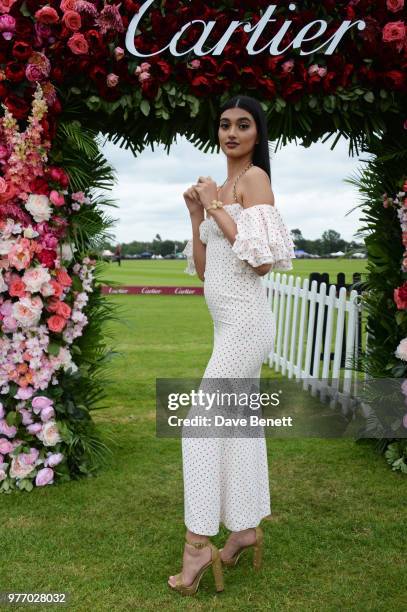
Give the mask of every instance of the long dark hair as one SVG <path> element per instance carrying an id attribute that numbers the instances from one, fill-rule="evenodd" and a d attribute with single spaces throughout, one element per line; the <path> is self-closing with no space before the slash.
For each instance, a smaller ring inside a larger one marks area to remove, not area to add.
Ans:
<path id="1" fill-rule="evenodd" d="M 256 123 L 258 135 L 258 141 L 255 145 L 252 158 L 252 163 L 266 171 L 271 181 L 270 158 L 268 136 L 267 121 L 265 113 L 258 100 L 252 97 L 244 95 L 236 95 L 225 102 L 219 109 L 217 118 L 216 131 L 218 130 L 220 117 L 223 112 L 230 108 L 240 107 L 251 113 Z"/>

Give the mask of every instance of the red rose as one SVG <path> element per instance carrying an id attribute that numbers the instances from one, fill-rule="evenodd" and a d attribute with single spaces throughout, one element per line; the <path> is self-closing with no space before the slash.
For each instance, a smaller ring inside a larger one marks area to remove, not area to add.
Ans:
<path id="1" fill-rule="evenodd" d="M 393 87 L 396 89 L 402 89 L 404 85 L 405 81 L 405 77 L 403 72 L 401 71 L 396 70 L 392 70 L 383 74 L 383 75 L 385 82 L 389 83 L 389 87 Z"/>
<path id="2" fill-rule="evenodd" d="M 49 6 L 45 6 L 35 12 L 35 17 L 40 23 L 47 24 L 56 24 L 59 20 L 59 16 L 56 10 Z"/>
<path id="3" fill-rule="evenodd" d="M 195 95 L 201 96 L 210 93 L 211 89 L 211 85 L 209 80 L 206 76 L 202 75 L 196 75 L 191 81 L 191 89 Z M 146 80 L 142 82 L 142 86 L 148 82 Z"/>
<path id="4" fill-rule="evenodd" d="M 20 82 L 25 78 L 25 69 L 24 65 L 17 62 L 9 62 L 6 66 L 5 71 L 5 75 L 8 80 L 15 83 Z"/>
<path id="5" fill-rule="evenodd" d="M 4 102 L 8 109 L 13 115 L 16 119 L 26 119 L 30 111 L 30 105 L 26 100 L 15 94 L 11 93 L 6 98 Z"/>
<path id="6" fill-rule="evenodd" d="M 298 101 L 301 97 L 302 96 L 302 92 L 303 86 L 299 83 L 295 83 L 295 82 L 288 85 L 283 93 L 285 98 L 286 97 L 290 99 L 290 100 L 294 102 Z"/>
<path id="7" fill-rule="evenodd" d="M 31 45 L 24 41 L 17 41 L 13 44 L 12 54 L 17 60 L 24 61 L 28 59 L 32 55 L 33 51 Z"/>
<path id="8" fill-rule="evenodd" d="M 274 82 L 269 78 L 261 78 L 260 80 L 259 78 L 259 83 L 263 86 L 263 90 L 267 93 L 267 98 L 271 98 L 275 97 L 276 93 L 276 86 Z"/>
<path id="9" fill-rule="evenodd" d="M 395 289 L 394 290 L 394 300 L 399 310 L 403 309 L 407 309 L 407 282 L 404 282 L 403 285 Z"/>
<path id="10" fill-rule="evenodd" d="M 397 12 L 403 9 L 404 5 L 404 0 L 387 0 L 387 7 L 389 11 L 393 12 Z"/>
<path id="11" fill-rule="evenodd" d="M 54 181 L 58 183 L 64 188 L 68 187 L 69 182 L 69 178 L 67 174 L 62 168 L 55 166 L 49 166 L 47 170 L 47 176 L 48 176 Z"/>
<path id="12" fill-rule="evenodd" d="M 47 249 L 42 249 L 40 253 L 37 254 L 37 257 L 41 264 L 43 264 L 48 268 L 53 269 L 55 266 L 55 261 L 57 257 L 57 254 L 55 250 Z"/>
<path id="13" fill-rule="evenodd" d="M 102 67 L 98 65 L 95 65 L 90 71 L 89 75 L 91 79 L 97 83 L 103 84 L 106 80 L 107 75 L 107 71 Z"/>
<path id="14" fill-rule="evenodd" d="M 32 193 L 36 193 L 49 196 L 48 195 L 50 191 L 50 189 L 48 183 L 44 178 L 40 177 L 36 177 L 30 181 L 29 186 L 30 190 Z"/>
<path id="15" fill-rule="evenodd" d="M 383 29 L 383 41 L 386 42 L 402 41 L 405 36 L 405 26 L 403 21 L 399 21 L 395 22 L 391 22 L 387 23 Z"/>

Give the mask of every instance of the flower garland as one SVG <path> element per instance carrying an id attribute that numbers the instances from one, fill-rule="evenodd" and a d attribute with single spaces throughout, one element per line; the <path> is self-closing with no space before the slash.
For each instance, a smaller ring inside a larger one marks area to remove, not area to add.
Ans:
<path id="1" fill-rule="evenodd" d="M 397 214 L 400 224 L 402 235 L 402 241 L 404 249 L 401 265 L 401 272 L 407 273 L 407 178 L 403 182 L 402 190 L 390 197 L 387 193 L 382 194 L 383 208 L 393 207 L 397 209 Z M 407 281 L 404 281 L 402 285 L 394 289 L 393 298 L 398 310 L 403 311 L 407 311 Z M 407 338 L 403 338 L 399 343 L 394 353 L 397 358 L 407 362 Z"/>
<path id="2" fill-rule="evenodd" d="M 0 334 L 0 395 L 6 395 L 6 400 L 0 403 L 0 490 L 6 491 L 14 487 L 29 490 L 35 485 L 41 486 L 54 483 L 54 467 L 64 461 L 63 442 L 56 417 L 53 398 L 42 393 L 58 383 L 58 371 L 74 373 L 78 370 L 69 347 L 83 332 L 88 320 L 84 312 L 92 286 L 95 261 L 85 256 L 81 263 L 75 262 L 69 272 L 67 268 L 72 262 L 74 251 L 68 242 L 64 242 L 67 222 L 60 214 L 61 207 L 72 214 L 90 201 L 81 191 L 70 195 L 70 207 L 66 205 L 69 179 L 63 169 L 46 165 L 50 142 L 47 137 L 44 123 L 47 107 L 42 88 L 38 83 L 32 105 L 32 111 L 24 131 L 20 132 L 16 120 L 5 106 L 5 115 L 0 121 L 0 135 L 2 139 L 0 189 Z"/>

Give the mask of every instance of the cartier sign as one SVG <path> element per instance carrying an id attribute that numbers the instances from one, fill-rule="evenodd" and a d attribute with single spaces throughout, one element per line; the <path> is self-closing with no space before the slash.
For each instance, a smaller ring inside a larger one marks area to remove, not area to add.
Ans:
<path id="1" fill-rule="evenodd" d="M 331 55 L 348 31 L 355 27 L 362 31 L 366 26 L 365 22 L 361 20 L 352 21 L 344 20 L 330 37 L 324 40 L 323 36 L 329 26 L 325 20 L 317 19 L 305 25 L 297 32 L 292 31 L 292 21 L 287 19 L 277 31 L 273 31 L 273 27 L 268 24 L 276 21 L 272 16 L 278 5 L 269 5 L 257 23 L 253 25 L 247 21 L 232 20 L 226 30 L 212 48 L 202 50 L 217 21 L 206 21 L 199 19 L 195 19 L 183 25 L 179 31 L 173 33 L 169 32 L 169 43 L 160 50 L 150 53 L 142 53 L 135 48 L 135 36 L 142 34 L 142 19 L 155 0 L 147 0 L 140 8 L 139 12 L 135 14 L 129 24 L 126 36 L 126 48 L 132 55 L 144 58 L 160 54 L 167 50 L 174 56 L 178 56 L 195 54 L 196 56 L 211 55 L 217 56 L 222 54 L 223 50 L 237 28 L 242 25 L 245 32 L 251 33 L 246 49 L 250 55 L 256 55 L 267 51 L 271 55 L 280 55 L 292 49 L 300 49 L 300 55 L 308 55 L 319 51 L 327 55 Z M 181 52 L 177 50 L 177 44 L 186 30 L 196 23 L 202 24 L 202 31 L 192 48 L 186 49 Z M 270 33 L 269 42 L 261 48 L 256 48 L 256 44 L 261 35 L 267 36 L 269 29 Z M 288 32 L 293 36 L 290 44 L 283 48 L 280 47 L 282 40 Z M 305 52 L 301 47 L 303 43 L 309 43 L 318 39 L 317 46 Z M 296 6 L 293 2 L 287 7 L 291 11 L 296 11 Z"/>

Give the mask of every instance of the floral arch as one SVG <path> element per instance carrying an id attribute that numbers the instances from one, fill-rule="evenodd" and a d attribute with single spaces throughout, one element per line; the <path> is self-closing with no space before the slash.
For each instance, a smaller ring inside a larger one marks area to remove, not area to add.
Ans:
<path id="1" fill-rule="evenodd" d="M 0 271 L 0 491 L 27 490 L 91 473 L 105 450 L 91 419 L 91 410 L 103 396 L 100 372 L 112 352 L 104 344 L 100 326 L 115 313 L 105 302 L 97 282 L 98 269 L 97 248 L 114 222 L 103 209 L 112 202 L 94 194 L 97 188 L 110 188 L 115 174 L 98 149 L 100 132 L 137 154 L 147 146 L 163 142 L 168 150 L 177 134 L 183 135 L 202 150 L 215 149 L 218 143 L 213 126 L 216 108 L 227 98 L 239 92 L 258 97 L 267 113 L 270 139 L 282 144 L 297 139 L 305 146 L 332 135 L 348 139 L 350 153 L 365 151 L 371 155 L 357 183 L 362 195 L 369 263 L 366 281 L 370 349 L 359 365 L 373 376 L 404 377 L 407 367 L 407 310 L 406 131 L 406 41 L 404 0 L 366 0 L 303 2 L 299 8 L 292 2 L 216 2 L 161 0 L 111 2 L 107 0 L 0 0 Z"/>

